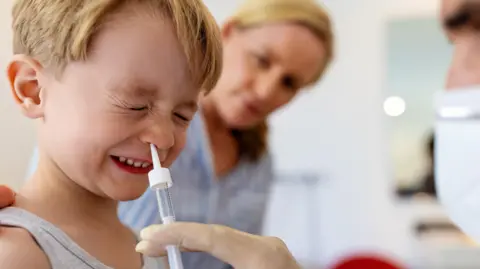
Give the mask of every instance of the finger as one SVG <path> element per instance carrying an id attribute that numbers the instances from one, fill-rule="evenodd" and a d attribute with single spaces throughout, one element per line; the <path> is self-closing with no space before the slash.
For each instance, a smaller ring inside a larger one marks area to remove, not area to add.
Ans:
<path id="1" fill-rule="evenodd" d="M 143 240 L 138 243 L 136 247 L 136 251 L 150 257 L 160 257 L 167 256 L 166 246 L 157 244 L 156 242 L 145 240 Z M 179 247 L 181 252 L 199 252 L 194 250 L 183 248 L 183 247 Z"/>
<path id="2" fill-rule="evenodd" d="M 142 239 L 153 243 L 158 246 L 161 245 L 177 245 L 184 248 L 196 251 L 206 252 L 219 259 L 230 264 L 235 267 L 236 263 L 241 261 L 245 257 L 241 254 L 247 254 L 255 244 L 251 239 L 255 236 L 238 231 L 224 226 L 177 222 L 166 225 L 154 225 L 144 229 L 141 233 Z"/>
<path id="3" fill-rule="evenodd" d="M 6 186 L 1 185 L 0 188 L 0 208 L 3 208 L 8 206 L 14 203 L 15 198 L 15 194 L 11 189 Z"/>
<path id="4" fill-rule="evenodd" d="M 136 252 L 138 252 L 150 257 L 160 257 L 165 256 L 167 255 L 165 247 L 162 246 L 150 241 L 144 240 L 139 242 L 136 246 Z"/>

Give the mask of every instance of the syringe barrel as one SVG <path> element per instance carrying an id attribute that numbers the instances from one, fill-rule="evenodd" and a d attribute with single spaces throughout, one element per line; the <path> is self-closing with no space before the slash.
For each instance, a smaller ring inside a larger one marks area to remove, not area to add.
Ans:
<path id="1" fill-rule="evenodd" d="M 181 259 L 181 253 L 178 246 L 167 246 L 166 249 L 167 249 L 168 259 L 170 267 L 170 269 L 183 269 L 183 263 Z"/>
<path id="2" fill-rule="evenodd" d="M 175 218 L 172 201 L 170 195 L 169 190 L 166 186 L 165 188 L 159 188 L 155 189 L 160 214 L 163 224 L 169 224 L 175 222 Z M 183 263 L 181 257 L 181 253 L 178 246 L 168 245 L 170 246 L 166 246 L 168 256 L 168 260 L 170 269 L 183 269 Z"/>
<path id="3" fill-rule="evenodd" d="M 170 194 L 168 188 L 165 188 L 161 189 L 157 189 L 155 190 L 157 198 L 158 206 L 161 218 L 165 225 L 165 221 L 166 217 L 167 219 L 174 218 L 168 221 L 174 222 L 175 220 L 175 216 Z"/>

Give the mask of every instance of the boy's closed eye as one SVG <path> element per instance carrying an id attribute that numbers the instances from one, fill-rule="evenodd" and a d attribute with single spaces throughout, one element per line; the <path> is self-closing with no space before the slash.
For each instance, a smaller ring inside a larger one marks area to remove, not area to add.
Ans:
<path id="1" fill-rule="evenodd" d="M 149 109 L 149 106 L 133 106 L 128 108 L 128 109 L 135 111 L 144 111 Z"/>
<path id="2" fill-rule="evenodd" d="M 190 122 L 191 120 L 189 117 L 185 116 L 180 113 L 174 113 L 175 116 L 181 120 L 186 122 Z"/>
<path id="3" fill-rule="evenodd" d="M 146 112 L 150 110 L 152 106 L 148 99 L 149 98 L 135 98 L 124 96 L 126 94 L 112 94 L 108 94 L 109 103 L 115 107 L 117 111 L 122 113 L 137 112 Z"/>
<path id="4" fill-rule="evenodd" d="M 115 100 L 114 101 L 114 106 L 120 109 L 122 113 L 137 112 L 148 112 L 152 109 L 152 105 L 142 102 L 134 103 L 136 102 L 129 102 L 117 97 L 111 99 Z"/>
<path id="5" fill-rule="evenodd" d="M 143 112 L 151 110 L 151 107 L 147 105 L 142 105 L 144 106 L 126 106 L 126 108 L 132 111 L 141 112 Z M 174 116 L 182 121 L 187 122 L 187 123 L 191 121 L 191 117 L 190 117 L 186 115 L 182 115 L 182 113 L 176 112 L 174 112 Z"/>
<path id="6" fill-rule="evenodd" d="M 149 113 L 152 113 L 153 109 L 152 110 L 153 105 L 149 104 L 135 104 L 132 102 L 125 101 L 119 98 L 115 98 L 116 102 L 115 106 L 121 109 L 125 113 L 132 113 L 137 114 L 141 116 L 145 115 Z M 180 111 L 174 111 L 173 114 L 174 117 L 177 122 L 182 125 L 188 125 L 192 119 L 196 111 L 188 109 L 180 109 Z"/>

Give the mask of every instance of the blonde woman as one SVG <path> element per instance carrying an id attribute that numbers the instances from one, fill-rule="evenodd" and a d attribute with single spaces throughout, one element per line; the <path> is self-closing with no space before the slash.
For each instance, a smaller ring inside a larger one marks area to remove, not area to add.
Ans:
<path id="1" fill-rule="evenodd" d="M 333 37 L 329 16 L 324 9 L 312 0 L 247 0 L 222 27 L 222 40 L 224 48 L 223 68 L 221 76 L 214 89 L 201 100 L 198 112 L 190 124 L 184 150 L 170 168 L 175 182 L 175 187 L 171 189 L 178 221 L 214 224 L 219 224 L 253 234 L 259 234 L 262 228 L 269 191 L 273 179 L 272 161 L 267 148 L 267 117 L 276 110 L 287 104 L 305 87 L 315 83 L 321 78 L 332 59 Z M 153 224 L 161 223 L 156 207 L 156 199 L 151 192 L 146 192 L 142 197 L 134 201 L 120 203 L 119 216 L 123 223 L 138 230 Z M 184 262 L 186 268 L 223 269 L 232 266 L 203 253 L 185 253 Z M 134 166 L 134 161 L 124 160 L 128 164 Z"/>
<path id="2" fill-rule="evenodd" d="M 222 74 L 215 88 L 201 102 L 199 112 L 190 126 L 186 147 L 171 168 L 172 175 L 175 181 L 175 187 L 171 189 L 178 220 L 203 223 L 221 224 L 250 233 L 257 234 L 261 232 L 269 190 L 273 179 L 271 159 L 267 149 L 267 128 L 266 119 L 272 112 L 288 103 L 305 87 L 319 81 L 332 57 L 333 36 L 329 18 L 325 10 L 313 1 L 307 0 L 249 0 L 222 26 L 224 53 Z M 148 192 L 136 201 L 120 204 L 119 217 L 128 225 L 137 229 L 161 222 L 156 207 L 156 199 L 152 192 Z M 222 262 L 202 253 L 186 253 L 183 258 L 186 268 L 220 269 L 230 267 Z"/>

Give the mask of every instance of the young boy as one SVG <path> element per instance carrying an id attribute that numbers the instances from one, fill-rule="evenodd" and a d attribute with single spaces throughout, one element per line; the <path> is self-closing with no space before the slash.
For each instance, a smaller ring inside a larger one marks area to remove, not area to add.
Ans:
<path id="1" fill-rule="evenodd" d="M 148 186 L 147 174 L 152 167 L 149 144 L 157 145 L 162 164 L 168 167 L 178 155 L 184 144 L 187 127 L 195 112 L 200 89 L 211 89 L 219 76 L 221 57 L 221 47 L 218 30 L 215 21 L 200 0 L 16 0 L 13 9 L 14 56 L 8 67 L 8 77 L 14 97 L 25 116 L 39 121 L 38 134 L 40 153 L 38 169 L 17 196 L 15 207 L 0 211 L 0 224 L 3 230 L 0 239 L 0 263 L 2 268 L 16 269 L 69 268 L 151 268 L 152 264 L 135 252 L 136 236 L 117 219 L 117 201 L 133 200 L 141 196 Z"/>

